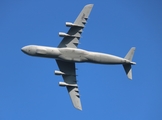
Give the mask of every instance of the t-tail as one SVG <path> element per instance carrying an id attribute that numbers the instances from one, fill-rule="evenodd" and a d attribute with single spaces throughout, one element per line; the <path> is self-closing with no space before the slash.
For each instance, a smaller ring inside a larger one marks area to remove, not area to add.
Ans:
<path id="1" fill-rule="evenodd" d="M 125 71 L 127 76 L 131 81 L 132 79 L 132 69 L 131 65 L 135 65 L 137 63 L 133 62 L 132 61 L 135 50 L 135 47 L 132 47 L 127 54 L 124 59 L 126 60 L 126 63 L 124 64 L 123 65 Z"/>

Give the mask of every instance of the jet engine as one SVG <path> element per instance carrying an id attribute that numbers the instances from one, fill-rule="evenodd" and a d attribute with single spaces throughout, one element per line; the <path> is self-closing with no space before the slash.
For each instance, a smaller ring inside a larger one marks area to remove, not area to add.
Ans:
<path id="1" fill-rule="evenodd" d="M 83 27 L 85 26 L 75 24 L 70 22 L 67 22 L 65 23 L 67 27 Z"/>
<path id="2" fill-rule="evenodd" d="M 65 73 L 57 70 L 54 71 L 55 75 L 65 75 Z"/>
<path id="3" fill-rule="evenodd" d="M 77 87 L 77 84 L 69 84 L 65 82 L 59 82 L 59 86 L 64 87 L 68 86 L 73 87 Z"/>
<path id="4" fill-rule="evenodd" d="M 62 37 L 66 37 L 71 35 L 68 34 L 63 32 L 59 32 L 59 36 Z"/>

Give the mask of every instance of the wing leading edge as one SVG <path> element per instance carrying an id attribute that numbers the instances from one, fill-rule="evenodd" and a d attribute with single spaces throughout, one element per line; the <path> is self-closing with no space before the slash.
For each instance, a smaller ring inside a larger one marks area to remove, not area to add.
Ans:
<path id="1" fill-rule="evenodd" d="M 66 26 L 71 28 L 69 30 L 67 33 L 59 32 L 59 36 L 62 37 L 64 37 L 58 46 L 58 48 L 66 47 L 73 48 L 77 48 L 78 44 L 79 44 L 79 40 L 80 38 L 86 23 L 88 19 L 90 13 L 93 7 L 93 4 L 89 4 L 85 6 L 84 7 L 74 22 L 75 23 L 66 22 Z M 75 63 L 73 62 L 67 62 L 59 60 L 56 60 L 56 61 L 61 72 L 61 73 L 65 73 L 61 75 L 63 76 L 64 82 L 61 82 L 62 87 L 63 86 L 66 86 L 67 89 L 73 104 L 76 109 L 82 110 L 82 108 L 80 98 L 79 91 L 76 78 L 76 72 Z"/>
<path id="2" fill-rule="evenodd" d="M 71 62 L 66 62 L 58 60 L 56 60 L 56 61 L 61 72 L 66 73 L 63 75 L 62 76 L 64 80 L 65 84 L 68 84 L 66 85 L 65 85 L 67 89 L 73 104 L 75 108 L 80 109 L 78 110 L 82 110 L 82 108 L 80 98 L 79 91 L 76 78 L 75 63 Z"/>
<path id="3" fill-rule="evenodd" d="M 74 22 L 75 23 L 66 22 L 66 26 L 71 27 L 67 33 L 59 32 L 59 36 L 64 37 L 60 44 L 58 46 L 59 48 L 64 47 L 77 48 L 78 44 L 79 44 L 79 40 L 83 31 L 83 27 L 84 28 L 87 21 L 90 13 L 93 7 L 93 4 L 89 4 L 85 6 L 84 7 Z"/>

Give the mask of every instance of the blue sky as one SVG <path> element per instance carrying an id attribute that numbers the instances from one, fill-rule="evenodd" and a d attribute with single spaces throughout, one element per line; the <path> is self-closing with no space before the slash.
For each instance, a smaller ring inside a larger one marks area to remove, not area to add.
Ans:
<path id="1" fill-rule="evenodd" d="M 79 1 L 73 0 L 69 1 L 61 0 L 57 1 L 51 0 L 27 0 L 29 1 L 21 0 L 0 0 L 0 49 L 1 53 L 0 72 L 0 120 L 62 120 L 66 119 L 75 120 L 91 119 L 96 120 L 102 119 L 107 120 L 153 120 L 151 119 L 162 120 L 162 71 L 162 53 L 162 1 L 158 0 L 115 0 L 111 1 L 105 0 L 85 0 Z M 51 59 L 32 57 L 28 56 L 21 52 L 21 47 L 32 44 L 50 46 L 57 46 L 62 38 L 58 37 L 58 32 L 65 32 L 69 29 L 65 27 L 65 22 L 69 21 L 73 22 L 84 6 L 92 2 L 94 6 L 85 29 L 80 40 L 79 48 L 94 51 L 108 53 L 124 57 L 131 47 L 136 47 L 135 55 L 133 59 L 138 64 L 133 67 L 133 81 L 128 80 L 121 65 L 116 66 L 92 64 L 87 63 L 77 64 L 77 71 L 82 105 L 83 111 L 76 110 L 72 105 L 72 104 L 66 89 L 58 86 L 58 81 L 63 81 L 62 78 L 54 75 L 54 70 L 58 70 L 55 60 Z"/>

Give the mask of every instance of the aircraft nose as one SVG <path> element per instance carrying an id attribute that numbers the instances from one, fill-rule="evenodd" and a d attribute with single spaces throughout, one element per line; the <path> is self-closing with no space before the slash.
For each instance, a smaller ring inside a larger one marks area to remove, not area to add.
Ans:
<path id="1" fill-rule="evenodd" d="M 28 45 L 23 47 L 22 46 L 21 51 L 24 53 L 30 55 L 34 55 L 36 52 L 36 47 L 32 45 Z"/>
<path id="2" fill-rule="evenodd" d="M 21 50 L 23 52 L 25 52 L 26 48 L 26 46 L 24 47 L 22 47 Z"/>
<path id="3" fill-rule="evenodd" d="M 21 48 L 21 51 L 26 54 L 28 54 L 30 50 L 30 46 L 25 46 Z"/>

